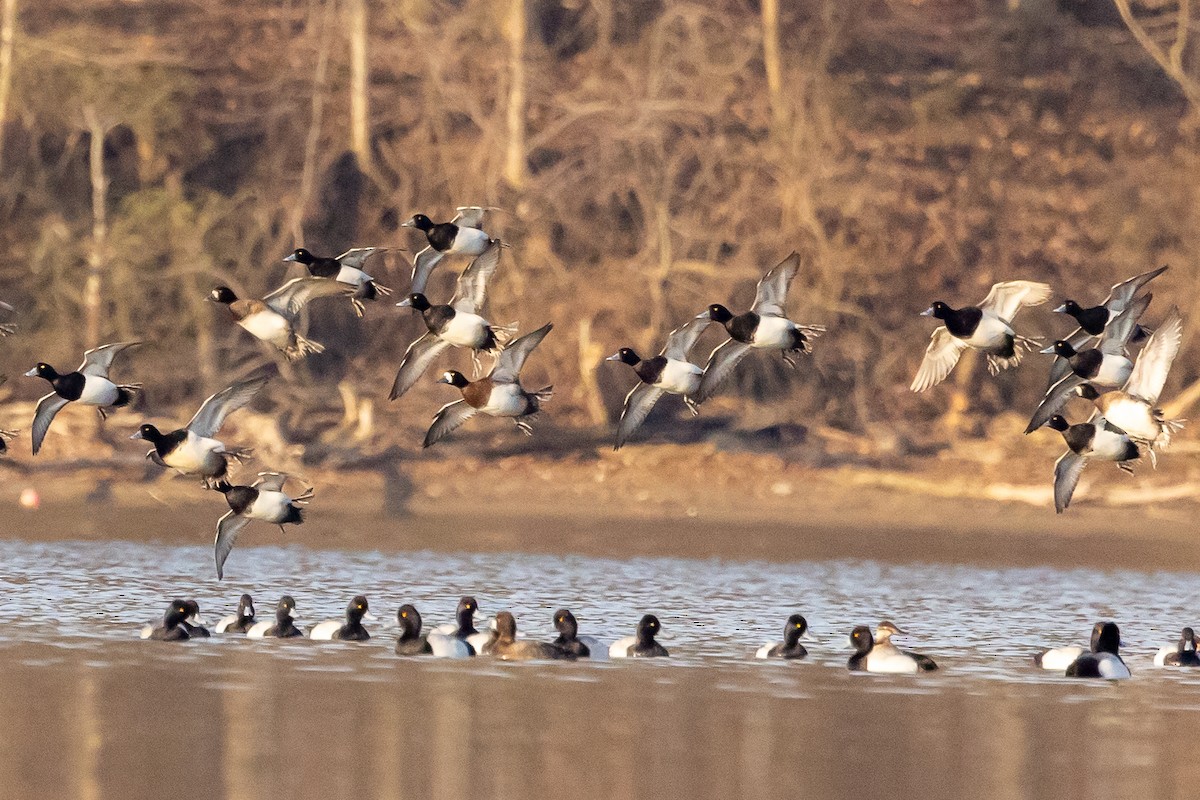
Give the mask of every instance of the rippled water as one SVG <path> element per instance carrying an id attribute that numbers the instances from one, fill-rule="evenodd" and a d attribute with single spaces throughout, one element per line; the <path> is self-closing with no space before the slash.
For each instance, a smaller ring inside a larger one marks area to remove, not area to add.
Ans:
<path id="1" fill-rule="evenodd" d="M 1171 796 L 1188 792 L 1197 738 L 1191 732 L 1200 702 L 1200 672 L 1153 669 L 1152 654 L 1191 623 L 1200 577 L 1192 575 L 832 561 L 779 563 L 497 555 L 315 551 L 297 547 L 236 548 L 221 584 L 210 578 L 210 549 L 119 543 L 1 543 L 0 551 L 0 797 L 532 797 L 589 794 L 605 797 L 867 797 L 895 791 L 932 797 Z M 475 594 L 485 615 L 512 609 L 526 637 L 551 637 L 550 612 L 568 605 L 586 632 L 607 641 L 627 634 L 646 610 L 661 617 L 670 662 L 503 664 L 484 659 L 456 662 L 395 658 L 395 608 L 414 602 L 430 625 L 450 620 L 459 595 Z M 263 615 L 283 592 L 296 596 L 305 624 L 339 616 L 350 596 L 364 592 L 378 617 L 369 644 L 251 642 L 236 636 L 178 644 L 138 641 L 136 631 L 174 596 L 196 597 L 209 623 L 232 611 L 242 590 L 252 592 Z M 1118 684 L 1070 681 L 1035 669 L 1028 659 L 1041 646 L 1084 642 L 1094 620 L 1118 620 L 1134 679 Z M 934 656 L 944 670 L 929 676 L 851 676 L 845 671 L 849 628 L 889 617 L 911 632 L 904 646 Z M 778 636 L 785 616 L 804 612 L 815 636 L 807 663 L 761 663 L 749 659 L 756 646 Z"/>

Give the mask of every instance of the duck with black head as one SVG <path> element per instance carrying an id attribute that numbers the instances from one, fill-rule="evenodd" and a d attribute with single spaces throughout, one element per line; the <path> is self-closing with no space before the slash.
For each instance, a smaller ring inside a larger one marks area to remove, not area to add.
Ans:
<path id="1" fill-rule="evenodd" d="M 215 488 L 224 495 L 230 510 L 218 520 L 214 546 L 215 561 L 218 579 L 223 579 L 223 567 L 242 529 L 252 520 L 259 520 L 279 526 L 281 532 L 285 533 L 284 524 L 303 524 L 303 506 L 314 497 L 314 490 L 310 487 L 294 499 L 284 492 L 283 488 L 288 476 L 278 473 L 263 472 L 252 486 L 234 485 L 224 481 L 218 482 Z"/>
<path id="2" fill-rule="evenodd" d="M 395 645 L 396 655 L 407 656 L 433 655 L 434 651 L 427 637 L 422 635 L 422 618 L 413 604 L 404 604 L 397 610 L 397 621 L 400 628 L 400 634 Z"/>
<path id="3" fill-rule="evenodd" d="M 301 310 L 312 300 L 322 296 L 351 295 L 355 293 L 336 281 L 315 277 L 293 279 L 261 299 L 242 299 L 230 288 L 224 285 L 213 288 L 208 297 L 210 301 L 227 306 L 234 322 L 258 339 L 274 346 L 290 361 L 297 361 L 311 354 L 324 352 L 324 346 L 301 335 L 296 329 Z"/>
<path id="4" fill-rule="evenodd" d="M 1195 633 L 1192 627 L 1184 627 L 1181 632 L 1181 638 L 1175 646 L 1161 648 L 1156 655 L 1154 662 L 1155 666 L 1164 667 L 1168 666 L 1177 667 L 1195 667 L 1200 666 L 1200 656 L 1197 652 Z"/>
<path id="5" fill-rule="evenodd" d="M 194 599 L 188 599 L 184 604 L 189 612 L 187 617 L 183 620 L 182 625 L 188 632 L 192 638 L 209 638 L 211 635 L 200 616 L 200 604 Z"/>
<path id="6" fill-rule="evenodd" d="M 567 653 L 577 658 L 603 657 L 604 652 L 599 642 L 592 636 L 578 636 L 578 622 L 570 609 L 562 608 L 554 612 L 553 623 L 559 634 L 552 644 Z"/>
<path id="7" fill-rule="evenodd" d="M 274 638 L 292 639 L 304 637 L 304 632 L 294 624 L 297 614 L 295 599 L 289 595 L 285 595 L 278 602 L 274 618 L 257 622 L 247 631 L 247 638 L 253 639 Z"/>
<path id="8" fill-rule="evenodd" d="M 1056 513 L 1062 513 L 1068 508 L 1084 468 L 1089 460 L 1111 461 L 1122 471 L 1133 474 L 1132 463 L 1141 458 L 1142 450 L 1126 433 L 1114 426 L 1096 413 L 1089 422 L 1072 425 L 1061 415 L 1054 415 L 1048 422 L 1049 427 L 1061 433 L 1069 449 L 1055 463 L 1054 496 Z"/>
<path id="9" fill-rule="evenodd" d="M 309 635 L 309 639 L 318 640 L 351 641 L 361 642 L 370 639 L 370 634 L 362 624 L 363 620 L 374 621 L 375 617 L 369 613 L 369 606 L 366 596 L 358 595 L 351 600 L 346 609 L 345 622 L 334 620 L 319 623 L 312 628 Z"/>
<path id="10" fill-rule="evenodd" d="M 609 647 L 609 657 L 613 659 L 624 658 L 640 658 L 669 657 L 669 652 L 655 639 L 661 633 L 661 623 L 654 614 L 646 614 L 640 619 L 634 635 L 617 640 Z"/>
<path id="11" fill-rule="evenodd" d="M 32 453 L 37 456 L 53 419 L 70 402 L 95 407 L 103 420 L 109 410 L 130 405 L 136 392 L 140 390 L 140 384 L 115 384 L 108 376 L 113 360 L 126 349 L 136 346 L 141 342 L 125 342 L 104 345 L 85 352 L 83 363 L 73 372 L 61 374 L 49 363 L 39 362 L 25 377 L 40 377 L 49 382 L 53 391 L 38 400 L 32 425 Z"/>
<path id="12" fill-rule="evenodd" d="M 186 601 L 179 599 L 174 599 L 169 605 L 163 617 L 162 624 L 158 626 L 149 626 L 142 629 L 141 638 L 162 641 L 185 641 L 191 638 L 185 625 L 185 621 L 192 612 Z"/>
<path id="13" fill-rule="evenodd" d="M 804 616 L 797 613 L 789 616 L 785 624 L 783 636 L 783 641 L 768 642 L 760 647 L 755 653 L 755 657 L 761 659 L 779 658 L 784 659 L 804 659 L 808 653 L 800 640 L 807 634 L 808 624 Z"/>
<path id="14" fill-rule="evenodd" d="M 410 292 L 423 294 L 431 273 L 446 255 L 475 257 L 481 255 L 490 245 L 500 241 L 490 237 L 482 228 L 487 207 L 458 207 L 456 215 L 450 222 L 436 223 L 420 212 L 401 225 L 421 231 L 425 236 L 427 246 L 415 254 Z"/>
<path id="15" fill-rule="evenodd" d="M 884 620 L 876 628 L 874 637 L 867 626 L 857 626 L 851 631 L 850 642 L 855 651 L 848 662 L 848 668 L 852 671 L 862 671 L 884 674 L 913 674 L 937 670 L 938 666 L 932 659 L 924 655 L 898 649 L 891 641 L 892 635 L 906 635 L 906 632 L 900 629 L 892 622 Z"/>
<path id="16" fill-rule="evenodd" d="M 517 639 L 517 626 L 515 618 L 511 612 L 502 611 L 496 615 L 494 622 L 496 638 L 489 648 L 489 654 L 501 660 L 574 660 L 575 655 L 550 643 Z"/>
<path id="17" fill-rule="evenodd" d="M 1131 677 L 1131 673 L 1119 654 L 1120 643 L 1120 630 L 1114 622 L 1102 622 L 1099 634 L 1092 639 L 1091 652 L 1082 654 L 1065 669 L 1065 677 L 1119 679 Z"/>
<path id="18" fill-rule="evenodd" d="M 366 261 L 375 253 L 390 249 L 379 247 L 361 247 L 351 249 L 336 257 L 324 257 L 315 255 L 305 248 L 299 248 L 282 260 L 302 264 L 311 276 L 335 281 L 348 289 L 348 295 L 355 314 L 360 318 L 365 315 L 365 302 L 392 295 L 392 290 L 377 283 L 374 278 L 363 270 Z"/>
<path id="19" fill-rule="evenodd" d="M 242 595 L 239 601 L 236 613 L 222 618 L 215 627 L 215 633 L 230 633 L 245 634 L 256 622 L 254 605 L 252 596 L 248 593 Z"/>

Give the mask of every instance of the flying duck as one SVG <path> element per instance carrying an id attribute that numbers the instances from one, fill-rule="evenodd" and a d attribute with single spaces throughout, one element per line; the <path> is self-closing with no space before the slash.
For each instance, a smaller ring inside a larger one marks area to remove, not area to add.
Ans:
<path id="1" fill-rule="evenodd" d="M 995 284 L 980 305 L 953 309 L 943 301 L 936 301 L 921 315 L 934 317 L 946 323 L 934 330 L 921 365 L 910 387 L 911 391 L 922 392 L 942 382 L 957 363 L 963 350 L 970 347 L 986 353 L 989 371 L 994 375 L 1002 369 L 1019 365 L 1024 350 L 1030 349 L 1037 342 L 1014 332 L 1011 322 L 1020 308 L 1041 305 L 1051 296 L 1051 288 L 1048 284 L 1028 281 L 1009 281 Z"/>
<path id="2" fill-rule="evenodd" d="M 1074 300 L 1068 299 L 1061 305 L 1054 309 L 1054 313 L 1064 313 L 1075 319 L 1079 327 L 1064 339 L 1076 350 L 1084 348 L 1090 338 L 1101 336 L 1111 321 L 1121 314 L 1144 286 L 1167 270 L 1167 265 L 1157 269 L 1146 272 L 1112 286 L 1110 293 L 1100 305 L 1087 308 L 1082 307 Z M 1056 359 L 1051 369 L 1049 385 L 1053 385 L 1070 371 L 1070 365 L 1061 359 Z M 1138 324 L 1131 333 L 1130 344 L 1136 344 L 1145 340 L 1149 332 Z"/>
<path id="3" fill-rule="evenodd" d="M 629 437 L 644 421 L 663 393 L 681 395 L 686 405 L 694 416 L 698 414 L 698 404 L 692 397 L 699 389 L 704 370 L 688 360 L 689 352 L 712 320 L 704 318 L 695 318 L 669 334 L 666 345 L 658 355 L 649 359 L 642 359 L 632 348 L 624 347 L 605 360 L 629 364 L 641 381 L 626 395 L 618 428 L 614 450 L 618 450 L 625 444 Z"/>
<path id="4" fill-rule="evenodd" d="M 433 654 L 433 649 L 427 638 L 421 635 L 422 619 L 416 608 L 410 604 L 404 604 L 397 610 L 397 621 L 401 630 L 395 646 L 396 654 L 402 656 L 412 656 Z"/>
<path id="5" fill-rule="evenodd" d="M 1089 459 L 1113 461 L 1119 469 L 1132 474 L 1133 470 L 1131 463 L 1141 457 L 1140 447 L 1123 432 L 1097 413 L 1089 422 L 1071 425 L 1059 414 L 1050 418 L 1049 427 L 1061 432 L 1069 448 L 1055 463 L 1054 495 L 1056 512 L 1063 513 L 1069 505 L 1079 479 Z"/>
<path id="6" fill-rule="evenodd" d="M 247 638 L 255 639 L 270 638 L 298 638 L 304 636 L 304 631 L 294 625 L 294 621 L 297 615 L 295 601 L 291 596 L 285 595 L 278 601 L 274 620 L 263 620 L 254 624 L 247 633 Z"/>
<path id="7" fill-rule="evenodd" d="M 116 384 L 109 379 L 108 373 L 115 357 L 126 349 L 140 344 L 138 341 L 104 345 L 85 352 L 83 362 L 75 372 L 60 374 L 49 363 L 41 362 L 24 375 L 28 377 L 41 377 L 51 384 L 53 391 L 39 399 L 32 425 L 32 451 L 35 456 L 39 453 L 45 436 L 56 414 L 71 401 L 95 407 L 103 420 L 108 410 L 129 405 L 135 392 L 141 388 L 139 384 Z"/>
<path id="8" fill-rule="evenodd" d="M 807 650 L 799 641 L 806 634 L 808 627 L 806 619 L 801 614 L 791 614 L 785 624 L 783 641 L 769 642 L 761 646 L 755 653 L 755 657 L 761 659 L 775 658 L 788 659 L 801 659 L 807 656 Z"/>
<path id="9" fill-rule="evenodd" d="M 431 305 L 425 294 L 412 293 L 397 306 L 414 308 L 420 313 L 428 331 L 410 345 L 405 354 L 394 381 L 389 398 L 395 400 L 409 390 L 439 355 L 451 346 L 469 348 L 478 368 L 478 351 L 497 352 L 507 339 L 511 329 L 494 326 L 479 314 L 485 299 L 487 282 L 494 273 L 499 263 L 500 249 L 499 244 L 493 244 L 472 262 L 458 279 L 456 292 L 448 305 Z"/>
<path id="10" fill-rule="evenodd" d="M 361 318 L 365 313 L 364 301 L 372 301 L 392 294 L 392 290 L 379 284 L 362 269 L 366 261 L 372 254 L 388 248 L 373 247 L 351 248 L 337 257 L 319 257 L 304 248 L 298 248 L 283 261 L 300 263 L 307 268 L 309 274 L 314 277 L 334 280 L 350 289 L 350 301 L 357 316 Z"/>
<path id="11" fill-rule="evenodd" d="M 470 382 L 459 372 L 452 370 L 445 373 L 439 382 L 453 385 L 461 391 L 463 399 L 445 405 L 437 413 L 425 437 L 423 446 L 428 447 L 441 440 L 477 413 L 482 413 L 490 416 L 512 418 L 519 429 L 528 435 L 532 435 L 532 427 L 525 418 L 535 416 L 542 404 L 549 401 L 553 394 L 553 386 L 547 386 L 534 392 L 527 392 L 520 383 L 519 374 L 525 360 L 554 326 L 550 323 L 515 340 L 500 353 L 495 368 L 486 377 Z"/>
<path id="12" fill-rule="evenodd" d="M 366 596 L 358 595 L 351 600 L 346 609 L 344 625 L 341 620 L 333 620 L 319 623 L 310 630 L 309 638 L 316 640 L 365 641 L 370 638 L 368 631 L 362 624 L 362 620 L 372 621 L 376 619 L 369 611 L 369 606 Z"/>
<path id="13" fill-rule="evenodd" d="M 1156 655 L 1154 662 L 1156 666 L 1196 667 L 1200 665 L 1200 657 L 1197 653 L 1194 630 L 1190 627 L 1184 627 L 1181 633 L 1181 638 L 1176 646 L 1161 648 Z"/>
<path id="14" fill-rule="evenodd" d="M 148 632 L 143 628 L 141 638 L 163 641 L 184 641 L 192 638 L 184 626 L 184 621 L 191 613 L 186 601 L 179 599 L 172 601 L 164 615 L 161 626 L 153 627 Z"/>
<path id="15" fill-rule="evenodd" d="M 848 662 L 848 670 L 890 674 L 911 674 L 936 670 L 939 666 L 930 658 L 920 654 L 901 650 L 891 643 L 891 635 L 906 635 L 906 632 L 898 628 L 895 624 L 885 620 L 878 625 L 873 637 L 869 628 L 865 626 L 858 626 L 853 629 L 850 639 L 855 652 Z"/>
<path id="16" fill-rule="evenodd" d="M 563 608 L 554 612 L 553 620 L 554 626 L 560 635 L 551 643 L 556 647 L 576 658 L 586 658 L 603 655 L 600 644 L 594 637 L 578 635 L 578 623 L 570 609 Z"/>
<path id="17" fill-rule="evenodd" d="M 216 286 L 207 298 L 216 303 L 227 305 L 235 322 L 257 338 L 276 347 L 291 361 L 300 360 L 309 354 L 324 352 L 324 346 L 301 335 L 294 329 L 299 313 L 306 304 L 317 297 L 355 293 L 337 281 L 314 277 L 293 279 L 261 299 L 241 299 L 227 286 Z"/>
<path id="18" fill-rule="evenodd" d="M 225 481 L 219 482 L 215 488 L 224 495 L 230 509 L 218 520 L 214 546 L 215 562 L 219 581 L 223 576 L 223 566 L 243 528 L 252 520 L 259 520 L 278 525 L 285 534 L 284 524 L 303 524 L 303 506 L 314 497 L 314 490 L 310 487 L 294 499 L 282 491 L 287 478 L 285 474 L 266 472 L 259 474 L 258 479 L 252 486 L 232 485 Z"/>
<path id="19" fill-rule="evenodd" d="M 270 373 L 260 373 L 230 386 L 208 397 L 186 426 L 168 433 L 163 433 L 153 424 L 143 424 L 129 439 L 144 440 L 154 445 L 145 456 L 160 466 L 174 469 L 183 475 L 201 475 L 203 484 L 210 488 L 226 474 L 229 460 L 241 462 L 253 452 L 247 448 L 228 448 L 214 437 L 229 414 L 249 403 L 269 379 Z"/>
<path id="20" fill-rule="evenodd" d="M 256 623 L 253 599 L 250 594 L 243 594 L 239 600 L 236 614 L 226 616 L 219 621 L 215 628 L 215 633 L 239 633 L 244 634 Z"/>
<path id="21" fill-rule="evenodd" d="M 1070 371 L 1048 389 L 1025 430 L 1026 435 L 1045 424 L 1051 416 L 1060 412 L 1070 397 L 1077 394 L 1076 389 L 1086 383 L 1094 387 L 1115 388 L 1125 384 L 1133 370 L 1133 363 L 1128 356 L 1127 345 L 1137 322 L 1153 298 L 1149 293 L 1133 300 L 1106 328 L 1097 347 L 1076 351 L 1068 342 L 1060 340 L 1041 352 L 1055 354 L 1069 364 Z"/>
<path id="22" fill-rule="evenodd" d="M 637 626 L 635 635 L 631 637 L 625 637 L 614 642 L 609 649 L 609 657 L 613 659 L 622 658 L 632 658 L 669 657 L 669 652 L 655 640 L 661 629 L 661 625 L 657 617 L 651 614 L 647 614 L 642 617 Z"/>
<path id="23" fill-rule="evenodd" d="M 1082 654 L 1065 669 L 1065 677 L 1118 679 L 1130 677 L 1130 671 L 1119 655 L 1120 635 L 1118 626 L 1111 622 L 1103 622 L 1098 636 L 1093 639 L 1091 652 Z"/>
<path id="24" fill-rule="evenodd" d="M 1035 665 L 1045 670 L 1062 672 L 1081 655 L 1088 651 L 1079 646 L 1064 646 L 1041 651 L 1032 658 Z M 1090 649 L 1095 649 L 1103 624 L 1098 622 L 1093 627 L 1090 640 Z"/>
<path id="25" fill-rule="evenodd" d="M 462 255 L 474 257 L 482 254 L 493 241 L 482 229 L 486 209 L 482 207 L 458 207 L 456 216 L 449 222 L 435 223 L 427 216 L 419 213 L 401 225 L 423 231 L 429 244 L 415 255 L 410 292 L 423 293 L 430 274 L 446 255 Z"/>
<path id="26" fill-rule="evenodd" d="M 573 660 L 576 656 L 552 644 L 542 642 L 516 639 L 517 627 L 514 616 L 509 611 L 501 611 L 496 616 L 494 622 L 497 638 L 489 647 L 489 654 L 501 660 L 532 660 L 536 659 L 555 660 Z"/>
<path id="27" fill-rule="evenodd" d="M 711 352 L 698 388 L 691 396 L 694 402 L 701 403 L 711 396 L 737 365 L 753 349 L 779 350 L 788 366 L 795 366 L 788 353 L 810 353 L 812 340 L 825 332 L 825 326 L 798 324 L 787 318 L 785 304 L 788 289 L 800 266 L 800 256 L 795 251 L 764 275 L 757 285 L 755 300 L 751 310 L 735 316 L 724 305 L 714 304 L 696 318 L 721 323 L 731 337 Z"/>

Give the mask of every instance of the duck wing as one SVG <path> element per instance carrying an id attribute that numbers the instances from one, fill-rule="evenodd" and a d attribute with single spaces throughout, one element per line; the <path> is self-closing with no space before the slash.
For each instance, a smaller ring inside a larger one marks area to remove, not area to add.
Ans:
<path id="1" fill-rule="evenodd" d="M 757 286 L 753 310 L 761 316 L 770 316 L 787 317 L 784 305 L 790 284 L 798 272 L 800 264 L 800 255 L 794 251 L 762 277 Z"/>
<path id="2" fill-rule="evenodd" d="M 493 240 L 483 253 L 476 257 L 458 278 L 456 291 L 450 303 L 454 310 L 475 314 L 482 308 L 486 293 L 486 285 L 499 265 L 501 246 L 498 240 Z"/>
<path id="3" fill-rule="evenodd" d="M 450 221 L 461 227 L 467 227 L 482 230 L 485 213 L 488 209 L 485 207 L 458 207 L 456 216 Z"/>
<path id="4" fill-rule="evenodd" d="M 501 351 L 495 368 L 490 376 L 494 383 L 516 383 L 519 379 L 519 374 L 527 357 L 541 342 L 553 328 L 553 323 L 548 323 L 542 327 L 522 336 L 510 343 Z"/>
<path id="5" fill-rule="evenodd" d="M 1039 305 L 1047 301 L 1052 293 L 1051 287 L 1046 283 L 1027 281 L 1009 281 L 994 284 L 979 308 L 993 313 L 1009 324 L 1020 308 Z"/>
<path id="6" fill-rule="evenodd" d="M 415 293 L 424 293 L 429 276 L 443 258 L 443 254 L 428 245 L 416 254 L 414 258 L 410 292 Z"/>
<path id="7" fill-rule="evenodd" d="M 711 323 L 710 319 L 706 317 L 697 317 L 677 328 L 668 335 L 667 342 L 660 354 L 666 358 L 681 361 L 688 361 L 690 351 L 699 338 Z"/>
<path id="8" fill-rule="evenodd" d="M 731 338 L 714 349 L 708 359 L 700 385 L 693 399 L 697 404 L 706 401 L 729 376 L 737 365 L 749 352 L 751 348 L 749 344 L 737 341 Z"/>
<path id="9" fill-rule="evenodd" d="M 282 492 L 285 483 L 288 477 L 286 474 L 273 472 L 264 472 L 258 474 L 258 478 L 253 485 L 257 489 L 264 491 Z"/>
<path id="10" fill-rule="evenodd" d="M 1077 388 L 1088 381 L 1075 373 L 1071 372 L 1056 383 L 1049 389 L 1035 410 L 1025 431 L 1026 435 L 1046 424 L 1052 416 L 1060 412 Z"/>
<path id="11" fill-rule="evenodd" d="M 309 276 L 292 279 L 276 290 L 262 298 L 263 302 L 274 311 L 294 323 L 302 308 L 309 302 L 317 297 L 347 294 L 345 287 L 332 278 L 314 277 Z"/>
<path id="12" fill-rule="evenodd" d="M 1156 405 L 1164 384 L 1173 362 L 1180 348 L 1182 332 L 1182 320 L 1178 309 L 1173 307 L 1165 320 L 1154 332 L 1138 356 L 1132 372 L 1123 389 L 1127 394 L 1145 401 L 1152 406 Z"/>
<path id="13" fill-rule="evenodd" d="M 84 355 L 84 359 L 77 371 L 83 374 L 107 378 L 108 372 L 115 357 L 125 349 L 139 345 L 141 342 L 128 342 L 108 344 L 86 351 Z"/>
<path id="14" fill-rule="evenodd" d="M 1055 468 L 1054 495 L 1056 512 L 1063 513 L 1069 504 L 1086 463 L 1086 458 L 1069 449 L 1056 461 Z"/>
<path id="15" fill-rule="evenodd" d="M 1152 298 L 1152 294 L 1147 293 L 1131 301 L 1122 312 L 1109 321 L 1101 337 L 1099 348 L 1103 353 L 1114 355 L 1125 355 L 1129 340 L 1137 327 L 1137 323 L 1148 307 Z"/>
<path id="16" fill-rule="evenodd" d="M 444 406 L 437 412 L 424 440 L 423 447 L 429 447 L 444 438 L 476 414 L 476 409 L 460 399 Z"/>
<path id="17" fill-rule="evenodd" d="M 951 334 L 945 326 L 938 326 L 931 335 L 931 341 L 927 348 L 922 362 L 909 390 L 915 392 L 922 392 L 942 382 L 957 363 L 962 353 L 968 347 L 964 342 Z"/>
<path id="18" fill-rule="evenodd" d="M 185 428 L 197 436 L 210 438 L 216 434 L 229 414 L 247 405 L 270 379 L 270 373 L 256 375 L 241 381 L 237 382 L 207 398 Z"/>
<path id="19" fill-rule="evenodd" d="M 389 400 L 394 400 L 406 393 L 420 378 L 437 357 L 445 350 L 450 347 L 449 343 L 437 337 L 430 332 L 426 332 L 409 346 L 400 365 L 389 396 Z"/>
<path id="20" fill-rule="evenodd" d="M 45 436 L 55 416 L 69 401 L 52 391 L 38 400 L 31 428 L 32 448 L 33 455 L 37 455 L 40 450 Z"/>
<path id="21" fill-rule="evenodd" d="M 1109 294 L 1103 304 L 1111 312 L 1120 313 L 1125 309 L 1141 289 L 1150 281 L 1167 271 L 1168 267 L 1164 266 L 1153 270 L 1142 273 L 1129 279 L 1113 285 Z"/>
<path id="22" fill-rule="evenodd" d="M 231 509 L 218 520 L 214 546 L 214 551 L 217 575 L 219 580 L 223 578 L 223 566 L 228 556 L 232 550 L 240 533 L 249 521 L 246 517 L 235 514 Z"/>
<path id="23" fill-rule="evenodd" d="M 629 437 L 644 421 L 663 393 L 663 390 L 646 383 L 640 381 L 630 392 L 625 399 L 622 413 L 619 423 L 614 450 L 618 450 L 625 444 Z"/>
<path id="24" fill-rule="evenodd" d="M 359 248 L 352 248 L 335 258 L 342 266 L 362 270 L 363 266 L 368 258 L 376 252 L 382 251 L 388 249 L 381 247 L 363 247 Z"/>

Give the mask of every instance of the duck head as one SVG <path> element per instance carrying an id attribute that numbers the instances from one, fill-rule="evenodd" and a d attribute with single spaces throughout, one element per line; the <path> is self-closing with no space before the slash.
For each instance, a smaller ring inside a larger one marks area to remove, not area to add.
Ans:
<path id="1" fill-rule="evenodd" d="M 252 596 L 248 594 L 243 594 L 239 600 L 238 609 L 238 616 L 242 619 L 252 619 L 255 615 L 255 610 Z"/>
<path id="2" fill-rule="evenodd" d="M 48 381 L 54 381 L 59 375 L 54 367 L 44 362 L 39 362 L 36 366 L 25 374 L 26 377 L 40 377 Z"/>
<path id="3" fill-rule="evenodd" d="M 190 611 L 187 602 L 181 599 L 176 599 L 172 601 L 164 615 L 163 619 L 164 625 L 168 628 L 176 627 L 188 618 Z"/>
<path id="4" fill-rule="evenodd" d="M 142 424 L 129 438 L 132 440 L 145 440 L 155 444 L 162 439 L 163 435 L 156 426 L 149 424 Z"/>
<path id="5" fill-rule="evenodd" d="M 1065 358 L 1070 358 L 1078 353 L 1068 341 L 1058 340 L 1052 345 L 1040 351 L 1042 354 L 1053 354 Z"/>
<path id="6" fill-rule="evenodd" d="M 789 647 L 795 647 L 803 635 L 807 632 L 808 626 L 806 619 L 801 614 L 793 614 L 788 619 L 785 627 L 784 638 L 785 645 Z"/>
<path id="7" fill-rule="evenodd" d="M 443 373 L 442 377 L 438 381 L 438 383 L 448 384 L 460 389 L 464 388 L 469 384 L 469 380 L 460 372 L 456 370 L 450 370 Z"/>
<path id="8" fill-rule="evenodd" d="M 291 619 L 296 618 L 296 604 L 293 598 L 286 595 L 282 597 L 277 605 L 276 614 L 276 618 L 278 622 L 283 623 Z"/>
<path id="9" fill-rule="evenodd" d="M 1084 383 L 1075 388 L 1075 392 L 1078 396 L 1084 399 L 1093 401 L 1097 399 L 1100 395 L 1097 389 L 1089 383 Z"/>
<path id="10" fill-rule="evenodd" d="M 624 347 L 605 359 L 607 361 L 612 361 L 624 363 L 634 367 L 642 360 L 632 348 Z"/>
<path id="11" fill-rule="evenodd" d="M 316 259 L 311 252 L 304 248 L 298 248 L 290 255 L 283 259 L 284 262 L 296 262 L 305 265 L 310 265 L 314 263 Z"/>
<path id="12" fill-rule="evenodd" d="M 516 636 L 517 628 L 514 616 L 509 611 L 502 611 L 497 614 L 494 620 L 494 627 L 500 641 L 505 642 L 511 642 L 515 640 Z"/>
<path id="13" fill-rule="evenodd" d="M 229 305 L 237 301 L 238 297 L 228 286 L 216 286 L 209 294 L 208 299 L 213 302 Z"/>
<path id="14" fill-rule="evenodd" d="M 412 308 L 420 312 L 425 311 L 432 307 L 425 295 L 421 293 L 412 293 L 403 300 L 395 304 L 399 307 L 405 307 Z"/>
<path id="15" fill-rule="evenodd" d="M 1048 427 L 1060 432 L 1066 432 L 1070 427 L 1069 423 L 1062 414 L 1055 414 L 1047 422 Z"/>
<path id="16" fill-rule="evenodd" d="M 409 220 L 401 224 L 402 227 L 411 227 L 422 231 L 427 232 L 433 228 L 434 224 L 430 218 L 424 214 L 418 213 Z"/>
<path id="17" fill-rule="evenodd" d="M 697 315 L 696 319 L 707 319 L 723 324 L 734 318 L 732 314 L 723 304 L 711 304 L 705 312 Z"/>
<path id="18" fill-rule="evenodd" d="M 456 609 L 456 619 L 459 625 L 460 631 L 468 634 L 476 632 L 473 625 L 473 615 L 478 609 L 477 602 L 473 596 L 465 596 L 460 599 Z"/>
<path id="19" fill-rule="evenodd" d="M 1083 310 L 1075 300 L 1068 299 L 1061 305 L 1053 310 L 1053 313 L 1065 313 L 1074 317 L 1077 317 Z"/>
<path id="20" fill-rule="evenodd" d="M 947 319 L 954 310 L 949 305 L 942 301 L 938 300 L 933 302 L 930 307 L 920 314 L 923 316 L 931 316 L 938 319 Z"/>
<path id="21" fill-rule="evenodd" d="M 420 615 L 415 606 L 408 604 L 404 604 L 397 610 L 397 621 L 401 630 L 401 638 L 406 640 L 419 636 L 422 624 L 422 620 Z"/>
<path id="22" fill-rule="evenodd" d="M 567 609 L 560 609 L 554 613 L 554 625 L 557 631 L 567 640 L 576 638 L 578 629 L 577 622 L 571 611 Z"/>
<path id="23" fill-rule="evenodd" d="M 855 627 L 852 631 L 849 637 L 849 644 L 854 649 L 857 654 L 864 654 L 870 651 L 874 645 L 874 640 L 869 627 L 861 625 Z"/>
<path id="24" fill-rule="evenodd" d="M 1106 652 L 1117 656 L 1120 645 L 1120 633 L 1119 628 L 1116 623 L 1110 622 L 1105 622 L 1100 624 L 1100 630 L 1098 634 L 1094 639 L 1092 643 L 1092 650 L 1097 653 Z"/>
<path id="25" fill-rule="evenodd" d="M 374 621 L 376 618 L 369 613 L 369 606 L 367 598 L 361 594 L 353 598 L 348 605 L 346 611 L 347 620 L 354 623 L 358 623 L 363 620 Z"/>
<path id="26" fill-rule="evenodd" d="M 647 614 L 639 621 L 636 632 L 636 638 L 639 643 L 652 643 L 661 629 L 661 625 L 657 617 L 652 614 Z"/>
<path id="27" fill-rule="evenodd" d="M 200 617 L 200 606 L 196 600 L 192 599 L 184 602 L 188 612 L 187 621 L 193 625 L 204 625 L 203 621 Z"/>
<path id="28" fill-rule="evenodd" d="M 892 635 L 906 635 L 906 631 L 902 630 L 892 622 L 888 620 L 884 620 L 879 623 L 874 633 L 874 639 L 879 642 L 887 642 Z"/>

